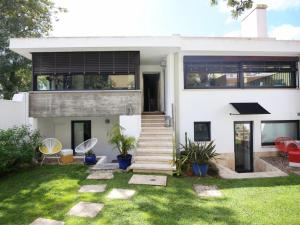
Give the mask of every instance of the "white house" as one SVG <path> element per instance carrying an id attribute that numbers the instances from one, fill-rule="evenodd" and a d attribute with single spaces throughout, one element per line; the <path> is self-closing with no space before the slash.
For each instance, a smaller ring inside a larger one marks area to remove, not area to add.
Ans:
<path id="1" fill-rule="evenodd" d="M 267 37 L 265 6 L 259 5 L 243 20 L 242 31 L 245 37 L 184 37 L 179 35 L 166 37 L 96 37 L 36 38 L 12 38 L 9 49 L 33 61 L 33 89 L 29 94 L 29 116 L 35 119 L 37 127 L 45 137 L 55 137 L 62 141 L 65 148 L 73 147 L 83 140 L 92 136 L 98 138 L 99 142 L 95 149 L 98 154 L 107 155 L 112 161 L 118 152 L 112 152 L 111 147 L 107 142 L 107 133 L 114 123 L 120 123 L 128 133 L 140 138 L 135 161 L 135 171 L 155 170 L 160 171 L 171 171 L 172 147 L 173 132 L 177 143 L 184 142 L 185 134 L 194 141 L 215 141 L 217 151 L 234 160 L 236 172 L 248 172 L 253 170 L 253 154 L 264 155 L 274 154 L 274 139 L 279 136 L 287 136 L 299 139 L 300 98 L 298 74 L 300 50 L 300 41 L 282 41 Z M 164 127 L 171 121 L 172 127 Z"/>

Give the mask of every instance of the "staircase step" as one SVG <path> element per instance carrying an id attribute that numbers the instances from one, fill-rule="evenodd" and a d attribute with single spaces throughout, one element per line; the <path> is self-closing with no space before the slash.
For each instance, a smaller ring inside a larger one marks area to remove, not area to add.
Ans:
<path id="1" fill-rule="evenodd" d="M 141 119 L 142 123 L 165 123 L 165 119 L 163 118 L 148 119 L 147 117 L 147 119 L 143 118 Z"/>
<path id="2" fill-rule="evenodd" d="M 140 170 L 155 171 L 172 171 L 176 169 L 175 166 L 170 165 L 172 164 L 156 164 L 152 163 L 144 164 L 133 163 L 130 167 L 130 169 L 136 170 Z"/>
<path id="3" fill-rule="evenodd" d="M 135 160 L 134 162 L 138 164 L 141 163 L 155 163 L 170 164 L 171 161 L 172 163 L 173 157 L 170 155 L 164 155 L 160 156 L 154 155 L 153 156 L 149 155 L 146 156 L 142 155 L 137 155 L 139 156 L 135 156 L 134 160 Z"/>
<path id="4" fill-rule="evenodd" d="M 141 155 L 147 156 L 147 155 L 151 156 L 149 155 L 158 155 L 156 156 L 165 155 L 169 156 L 171 155 L 172 157 L 173 153 L 173 149 L 169 148 L 171 149 L 161 148 L 144 148 L 140 149 L 137 149 L 135 154 L 136 156 Z"/>
<path id="5" fill-rule="evenodd" d="M 142 148 L 157 147 L 163 148 L 168 147 L 172 148 L 173 146 L 173 145 L 172 141 L 145 141 L 143 141 L 138 142 L 138 147 Z"/>
<path id="6" fill-rule="evenodd" d="M 165 127 L 165 123 L 142 123 L 142 128 L 151 127 Z"/>
<path id="7" fill-rule="evenodd" d="M 168 132 L 172 133 L 172 129 L 169 127 L 142 127 L 142 132 L 146 131 L 155 132 Z"/>
<path id="8" fill-rule="evenodd" d="M 164 115 L 142 115 L 142 120 L 145 119 L 163 119 L 164 121 L 165 117 Z"/>
<path id="9" fill-rule="evenodd" d="M 155 135 L 151 134 L 147 135 L 148 134 L 142 134 L 139 139 L 139 141 L 143 142 L 152 141 L 150 142 L 155 141 L 171 141 L 172 143 L 173 137 L 173 136 L 168 134 L 166 135 L 160 135 L 162 134 Z"/>

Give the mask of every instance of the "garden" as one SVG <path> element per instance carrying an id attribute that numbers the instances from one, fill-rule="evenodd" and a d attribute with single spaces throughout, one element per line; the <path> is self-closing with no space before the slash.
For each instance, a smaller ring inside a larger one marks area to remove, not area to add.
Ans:
<path id="1" fill-rule="evenodd" d="M 66 224 L 167 224 L 228 224 L 232 225 L 237 224 L 300 224 L 299 214 L 300 208 L 300 175 L 292 174 L 286 177 L 232 180 L 224 180 L 209 174 L 205 177 L 197 176 L 185 176 L 192 171 L 201 173 L 200 165 L 209 158 L 217 157 L 213 142 L 206 145 L 198 145 L 188 140 L 181 146 L 182 151 L 176 162 L 180 164 L 182 169 L 172 176 L 168 176 L 166 186 L 152 186 L 128 183 L 134 174 L 119 170 L 114 173 L 112 179 L 102 180 L 87 179 L 90 167 L 82 164 L 58 165 L 43 165 L 37 164 L 41 157 L 36 148 L 41 144 L 39 133 L 31 130 L 27 127 L 19 127 L 0 132 L 0 156 L 1 162 L 0 193 L 0 224 L 10 224 L 14 225 L 29 224 L 38 218 L 45 218 L 64 222 Z M 82 201 L 87 202 L 100 203 L 105 206 L 97 216 L 90 218 L 72 216 L 68 213 L 73 206 Z M 222 195 L 217 197 L 201 197 L 194 190 L 195 185 L 217 186 Z M 109 196 L 113 189 L 132 189 L 135 193 L 130 199 L 111 199 Z M 105 190 L 99 193 L 85 192 L 80 192 L 81 187 L 90 185 L 105 185 Z M 207 154 L 201 155 L 204 149 Z"/>

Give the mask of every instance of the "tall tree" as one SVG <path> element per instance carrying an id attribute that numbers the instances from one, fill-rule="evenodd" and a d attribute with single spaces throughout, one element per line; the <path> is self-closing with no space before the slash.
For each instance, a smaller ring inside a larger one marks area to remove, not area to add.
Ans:
<path id="1" fill-rule="evenodd" d="M 224 0 L 222 1 L 227 1 L 227 5 L 232 8 L 231 13 L 232 13 L 232 17 L 235 18 L 239 17 L 245 10 L 252 8 L 253 2 L 253 0 Z M 218 4 L 218 0 L 210 0 L 211 5 L 216 5 Z"/>
<path id="2" fill-rule="evenodd" d="M 52 28 L 52 19 L 58 19 L 54 16 L 59 12 L 67 11 L 64 8 L 56 7 L 51 0 L 0 0 L 0 95 L 1 92 L 5 99 L 10 99 L 13 95 L 15 93 L 19 91 L 26 91 L 30 89 L 31 83 L 30 75 L 31 67 L 30 61 L 23 57 L 9 50 L 9 39 L 12 38 L 40 37 L 47 34 Z"/>

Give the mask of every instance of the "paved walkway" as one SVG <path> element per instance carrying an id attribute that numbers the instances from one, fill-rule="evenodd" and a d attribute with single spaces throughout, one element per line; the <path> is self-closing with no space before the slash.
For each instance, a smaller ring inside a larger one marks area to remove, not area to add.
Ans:
<path id="1" fill-rule="evenodd" d="M 72 207 L 67 214 L 67 216 L 86 217 L 92 218 L 97 216 L 101 211 L 104 207 L 104 203 L 85 202 L 81 201 Z M 131 178 L 128 183 L 131 184 L 155 185 L 162 186 L 167 186 L 167 176 L 141 175 L 134 174 Z M 112 200 L 128 200 L 132 198 L 136 194 L 136 190 L 131 189 L 113 188 L 107 195 L 107 199 Z M 113 171 L 109 166 L 109 170 L 92 170 L 86 179 L 101 180 L 105 180 L 114 179 Z M 107 184 L 94 184 L 92 185 L 82 185 L 78 191 L 80 193 L 102 193 L 106 191 Z M 43 218 L 38 218 L 29 225 L 64 225 L 64 222 Z"/>

